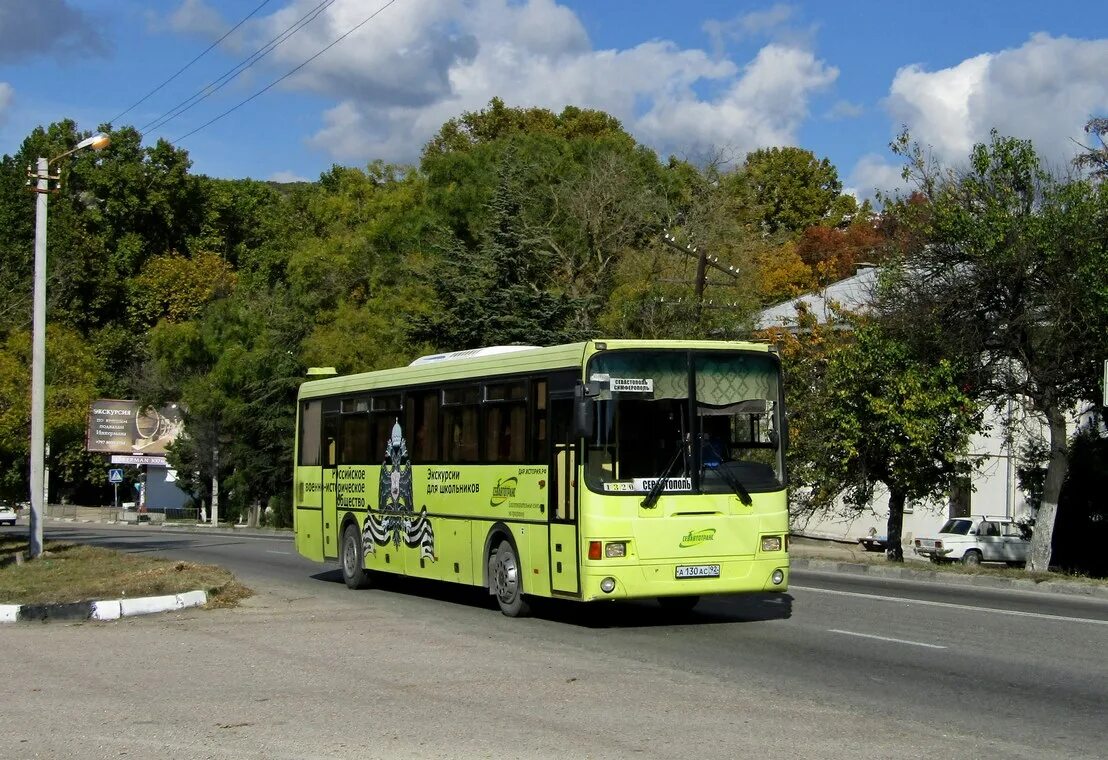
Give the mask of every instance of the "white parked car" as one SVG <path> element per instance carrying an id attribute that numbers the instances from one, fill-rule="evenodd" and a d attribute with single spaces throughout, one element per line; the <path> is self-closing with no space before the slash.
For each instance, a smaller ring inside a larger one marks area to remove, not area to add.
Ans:
<path id="1" fill-rule="evenodd" d="M 14 525 L 16 524 L 17 514 L 15 510 L 9 505 L 5 503 L 0 503 L 0 524 Z"/>
<path id="2" fill-rule="evenodd" d="M 1023 566 L 1028 558 L 1030 542 L 1024 535 L 1020 526 L 1008 517 L 979 517 L 953 518 L 946 522 L 935 537 L 921 537 L 914 540 L 914 551 L 936 563 L 959 561 L 967 565 L 976 565 L 982 562 L 1004 562 L 1014 566 Z"/>

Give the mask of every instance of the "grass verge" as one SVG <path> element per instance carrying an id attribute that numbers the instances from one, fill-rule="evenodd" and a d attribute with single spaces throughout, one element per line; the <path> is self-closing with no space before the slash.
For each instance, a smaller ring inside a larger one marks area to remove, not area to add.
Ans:
<path id="1" fill-rule="evenodd" d="M 161 559 L 72 543 L 47 542 L 42 556 L 32 561 L 15 562 L 17 556 L 26 556 L 27 542 L 24 538 L 0 537 L 0 604 L 46 604 L 166 595 L 203 589 L 209 593 L 208 607 L 233 607 L 254 592 L 237 582 L 229 571 L 216 566 Z"/>

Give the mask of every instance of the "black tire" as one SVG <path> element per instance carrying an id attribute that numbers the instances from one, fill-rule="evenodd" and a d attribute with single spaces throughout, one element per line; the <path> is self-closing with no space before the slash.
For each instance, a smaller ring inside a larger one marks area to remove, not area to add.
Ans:
<path id="1" fill-rule="evenodd" d="M 371 576 L 364 566 L 364 558 L 361 534 L 355 524 L 349 524 L 344 531 L 342 541 L 340 557 L 344 582 L 350 589 L 363 589 L 371 586 Z"/>
<path id="2" fill-rule="evenodd" d="M 683 613 L 691 612 L 696 607 L 700 600 L 700 596 L 695 595 L 687 596 L 675 596 L 659 597 L 658 601 L 661 607 L 668 612 Z"/>
<path id="3" fill-rule="evenodd" d="M 982 560 L 982 553 L 978 550 L 974 549 L 966 551 L 961 560 L 963 565 L 970 566 L 977 566 L 981 564 Z"/>
<path id="4" fill-rule="evenodd" d="M 523 617 L 529 614 L 530 606 L 523 594 L 522 575 L 519 558 L 510 542 L 502 540 L 496 551 L 489 559 L 489 586 L 503 614 L 510 617 Z"/>

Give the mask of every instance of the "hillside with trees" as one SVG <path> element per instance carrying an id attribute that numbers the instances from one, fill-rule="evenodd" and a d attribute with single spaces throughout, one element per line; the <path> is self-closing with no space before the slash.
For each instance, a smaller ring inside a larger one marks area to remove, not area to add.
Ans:
<path id="1" fill-rule="evenodd" d="M 1020 195 L 1020 182 L 1038 179 L 1000 164 L 980 170 L 981 182 L 946 185 L 925 174 L 921 193 L 889 203 L 881 216 L 846 193 L 831 162 L 797 146 L 760 149 L 736 161 L 663 158 L 639 142 L 611 115 L 587 109 L 512 108 L 495 98 L 483 109 L 448 120 L 425 146 L 417 165 L 334 166 L 313 182 L 283 184 L 195 175 L 187 151 L 163 141 L 145 147 L 133 127 L 104 125 L 113 142 L 103 153 L 76 153 L 60 165 L 63 189 L 52 197 L 49 218 L 47 425 L 53 495 L 80 503 L 108 503 L 102 456 L 84 452 L 85 414 L 90 400 L 105 397 L 183 403 L 187 431 L 170 456 L 199 507 L 207 502 L 213 474 L 222 486 L 222 513 L 232 519 L 255 505 L 271 505 L 278 521 L 290 521 L 291 446 L 296 389 L 310 366 L 327 365 L 345 374 L 394 366 L 431 352 L 516 342 L 551 344 L 597 337 L 749 338 L 759 309 L 851 275 L 858 264 L 900 261 L 934 250 L 926 240 L 951 241 L 972 256 L 986 256 L 988 239 L 1010 234 L 998 215 L 1016 212 L 1021 230 L 1066 237 L 1066 247 L 1094 245 L 1064 297 L 1088 314 L 1102 311 L 1105 191 L 1094 179 L 1059 180 L 1046 205 Z M 88 134 L 70 120 L 37 129 L 0 163 L 0 496 L 26 499 L 34 202 L 24 189 L 27 166 L 38 156 L 59 156 Z M 950 385 L 966 376 L 984 382 L 983 369 L 965 363 L 969 342 L 936 369 L 915 353 L 916 387 L 906 389 L 889 374 L 840 398 L 875 392 L 912 393 L 939 384 L 949 400 L 987 387 Z M 843 383 L 909 352 L 936 351 L 888 328 L 827 365 Z M 972 286 L 1010 298 L 1012 288 L 1054 276 L 1050 261 L 1027 259 L 1019 282 L 1009 282 L 988 258 Z M 1108 355 L 1097 345 L 1080 372 L 1061 381 L 1056 403 L 1094 399 L 1093 363 Z M 663 241 L 665 232 L 684 245 L 710 251 L 733 275 L 710 269 L 701 301 L 695 295 L 696 260 Z M 896 469 L 906 494 L 936 493 L 952 469 Z M 970 418 L 959 418 L 953 428 L 919 444 L 918 454 L 955 448 Z M 957 203 L 975 193 L 1005 201 L 979 220 Z M 1020 315 L 1026 329 L 1057 316 L 1035 300 Z M 870 486 L 845 470 L 836 475 L 861 494 Z M 996 266 L 1003 267 L 1022 246 L 996 249 Z M 961 311 L 927 314 L 942 323 L 967 318 Z M 1052 464 L 1047 495 L 1057 497 L 1059 472 Z M 833 409 L 823 409 L 820 429 L 843 417 Z M 794 408 L 816 400 L 797 388 Z M 799 461 L 796 472 L 828 472 Z M 798 454 L 827 448 L 820 446 L 797 444 Z"/>

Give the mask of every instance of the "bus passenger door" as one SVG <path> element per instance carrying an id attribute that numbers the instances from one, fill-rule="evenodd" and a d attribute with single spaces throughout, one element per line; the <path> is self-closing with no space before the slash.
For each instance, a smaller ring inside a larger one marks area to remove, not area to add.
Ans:
<path id="1" fill-rule="evenodd" d="M 296 549 L 301 555 L 316 561 L 323 561 L 322 477 L 321 467 L 322 402 L 317 400 L 301 402 L 299 422 L 299 434 L 294 511 L 294 522 Z"/>
<path id="2" fill-rule="evenodd" d="M 576 595 L 580 593 L 578 573 L 577 474 L 577 442 L 572 435 L 573 395 L 551 394 L 550 401 L 550 500 L 549 508 L 550 520 L 549 534 L 552 592 Z"/>
<path id="3" fill-rule="evenodd" d="M 322 495 L 323 553 L 325 558 L 338 558 L 337 517 L 337 462 L 339 454 L 339 431 L 341 418 L 337 406 L 333 411 L 325 407 L 323 422 L 322 451 Z"/>

